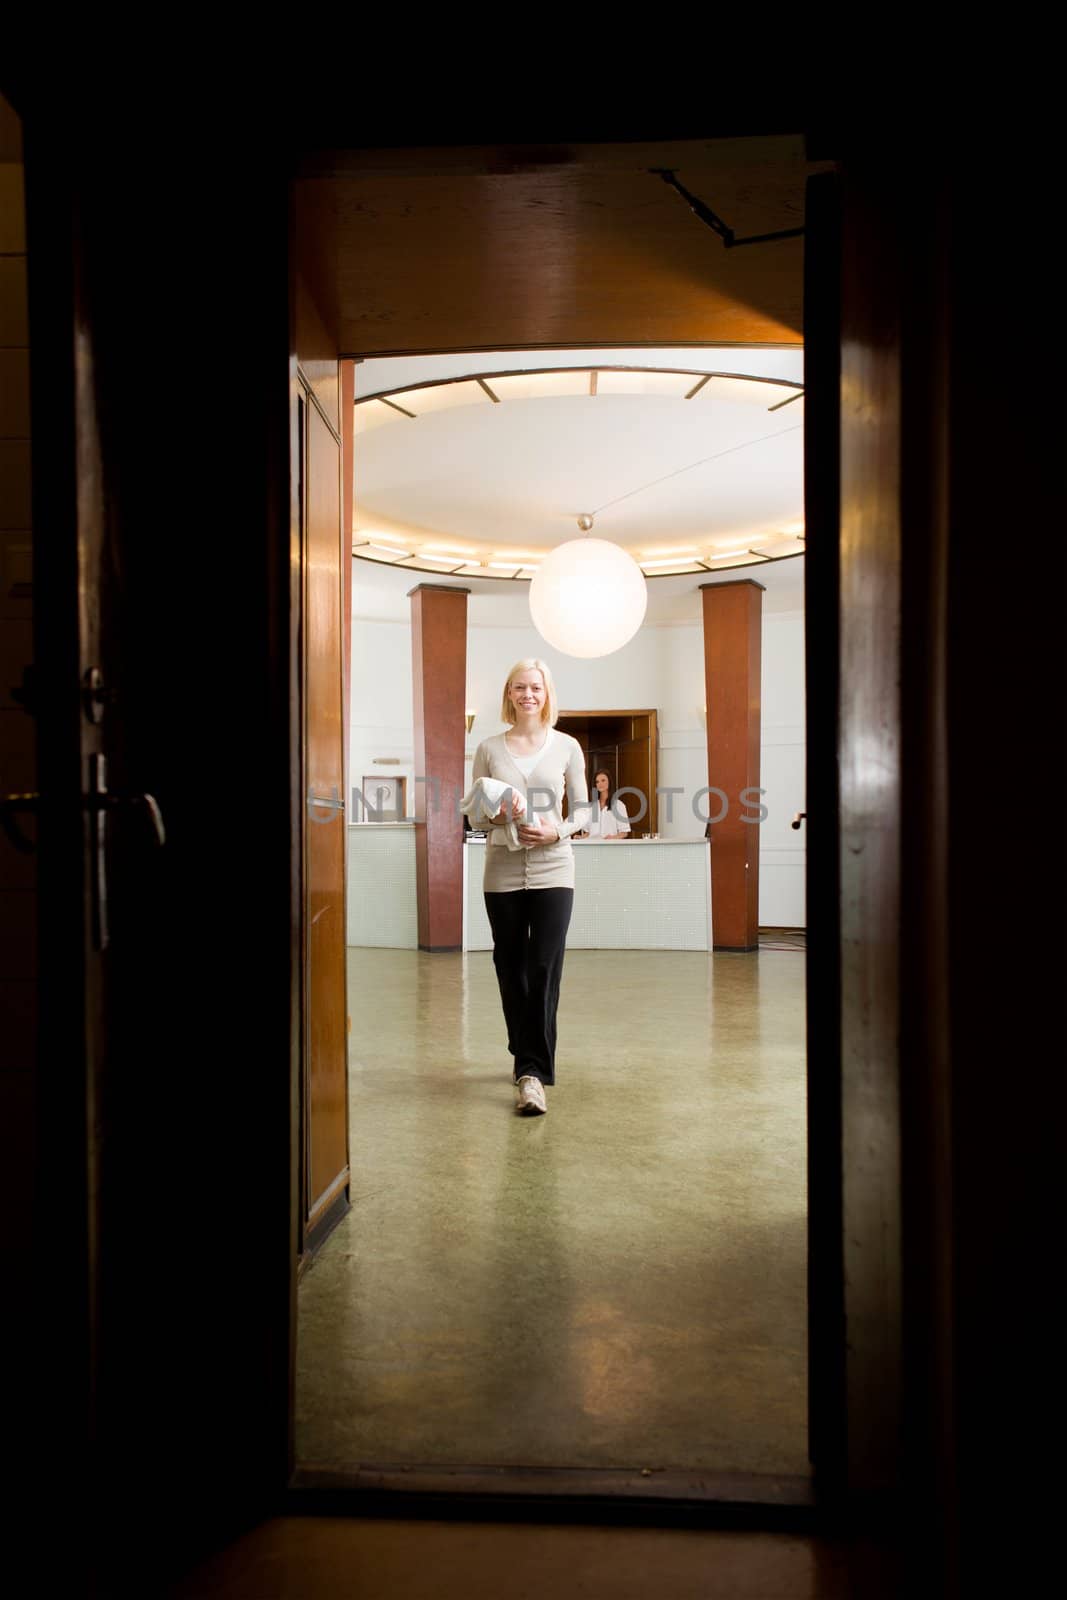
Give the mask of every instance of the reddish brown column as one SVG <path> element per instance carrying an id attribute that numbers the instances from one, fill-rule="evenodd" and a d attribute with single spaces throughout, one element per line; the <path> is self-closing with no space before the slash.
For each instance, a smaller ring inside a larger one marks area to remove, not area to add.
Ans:
<path id="1" fill-rule="evenodd" d="M 706 812 L 712 821 L 711 853 L 713 948 L 746 951 L 758 948 L 758 895 L 760 831 L 758 822 L 744 822 L 743 817 L 758 817 L 760 770 L 762 585 L 751 579 L 734 582 L 702 585 L 709 787 L 723 792 L 707 796 Z"/>
<path id="2" fill-rule="evenodd" d="M 462 948 L 462 875 L 463 829 L 456 802 L 463 793 L 465 734 L 467 589 L 423 584 L 410 591 L 412 624 L 415 780 L 415 795 L 418 946 L 426 951 L 452 951 Z"/>

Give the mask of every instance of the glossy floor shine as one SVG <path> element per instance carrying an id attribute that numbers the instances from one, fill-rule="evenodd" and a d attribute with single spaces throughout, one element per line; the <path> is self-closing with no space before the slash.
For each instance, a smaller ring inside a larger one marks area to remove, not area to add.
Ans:
<path id="1" fill-rule="evenodd" d="M 804 957 L 798 950 L 715 956 L 668 952 L 570 952 L 561 998 L 557 1079 L 546 1118 L 517 1118 L 491 956 L 350 949 L 352 1208 L 300 1284 L 296 1449 L 300 1465 L 341 1468 L 390 1463 L 547 1466 L 805 1474 L 806 1424 Z"/>

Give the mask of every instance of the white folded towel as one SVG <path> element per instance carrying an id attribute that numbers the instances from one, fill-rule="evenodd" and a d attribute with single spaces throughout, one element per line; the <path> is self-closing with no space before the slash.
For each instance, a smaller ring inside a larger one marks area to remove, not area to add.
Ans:
<path id="1" fill-rule="evenodd" d="M 467 815 L 473 826 L 481 826 L 499 813 L 503 796 L 518 793 L 523 814 L 526 808 L 525 797 L 510 784 L 487 777 L 480 777 L 474 782 L 470 791 L 460 802 L 460 810 Z M 504 836 L 508 849 L 515 850 L 525 848 L 518 839 L 515 821 L 510 818 L 504 826 Z"/>

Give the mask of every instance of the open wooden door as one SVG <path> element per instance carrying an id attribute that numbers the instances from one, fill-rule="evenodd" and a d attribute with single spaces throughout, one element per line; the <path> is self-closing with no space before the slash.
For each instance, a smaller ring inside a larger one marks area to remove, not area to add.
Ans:
<path id="1" fill-rule="evenodd" d="M 293 691 L 299 705 L 300 741 L 292 756 L 299 769 L 301 980 L 300 1059 L 297 1072 L 300 1125 L 298 1197 L 300 1261 L 304 1262 L 349 1207 L 346 960 L 347 724 L 346 652 L 350 643 L 352 417 L 353 363 L 341 361 L 331 257 L 322 233 L 329 219 L 321 214 L 316 183 L 295 178 L 289 196 L 291 543 L 299 637 L 293 660 Z"/>
<path id="2" fill-rule="evenodd" d="M 42 1386 L 27 1440 L 40 1451 L 42 1468 L 56 1438 L 62 1438 L 72 1476 L 91 1485 L 97 1463 L 101 1324 L 100 1285 L 107 1021 L 116 959 L 123 942 L 114 938 L 115 900 L 109 893 L 113 816 L 89 809 L 94 785 L 99 802 L 126 782 L 120 725 L 104 698 L 122 678 L 120 639 L 104 630 L 104 608 L 110 595 L 106 477 L 101 438 L 99 344 L 86 268 L 86 199 L 55 146 L 35 138 L 32 120 L 27 123 L 27 231 L 30 249 L 29 304 L 32 338 L 33 518 L 38 540 L 34 556 L 35 670 L 30 707 L 36 722 L 38 771 L 37 824 L 40 949 L 49 955 L 40 965 L 36 1114 L 29 1136 L 35 1139 L 34 1328 L 28 1348 L 43 1359 L 54 1381 Z M 85 1545 L 94 1516 L 91 1496 L 76 1496 L 66 1538 L 56 1542 L 57 1585 L 81 1593 Z M 45 1248 L 49 1239 L 64 1239 L 62 1250 Z M 43 559 L 44 529 L 48 529 L 49 559 Z"/>
<path id="3" fill-rule="evenodd" d="M 618 745 L 617 787 L 621 790 L 630 790 L 646 797 L 647 809 L 639 822 L 635 819 L 631 830 L 634 838 L 658 831 L 657 771 L 658 767 L 658 713 L 654 710 L 636 712 L 629 720 L 629 727 L 622 730 Z M 627 796 L 630 809 L 634 811 L 634 797 Z M 636 800 L 637 810 L 641 804 Z"/>
<path id="4" fill-rule="evenodd" d="M 302 721 L 306 806 L 304 818 L 304 1002 L 302 1255 L 313 1250 L 348 1207 L 348 1153 L 345 908 L 346 816 L 343 747 L 343 618 L 342 451 L 332 385 L 327 387 L 325 402 L 298 368 L 298 423 L 302 520 Z"/>
<path id="5" fill-rule="evenodd" d="M 288 1477 L 289 1323 L 297 1239 L 283 1182 L 293 1134 L 291 1052 L 300 981 L 300 950 L 293 947 L 291 759 L 287 202 L 285 172 L 266 160 L 236 184 L 218 153 L 227 130 L 190 123 L 164 91 L 111 102 L 89 73 L 74 90 L 24 98 L 32 403 L 41 1009 L 32 1285 L 25 1288 L 38 1359 L 30 1460 L 19 1464 L 46 1518 L 53 1514 L 57 1466 L 78 1489 L 64 1499 L 63 1530 L 43 1529 L 57 1589 L 97 1593 L 158 1592 L 202 1550 L 274 1504 Z"/>

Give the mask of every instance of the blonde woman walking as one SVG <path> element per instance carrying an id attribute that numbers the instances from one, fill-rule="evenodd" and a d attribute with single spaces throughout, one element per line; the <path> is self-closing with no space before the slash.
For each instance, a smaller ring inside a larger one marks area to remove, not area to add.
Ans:
<path id="1" fill-rule="evenodd" d="M 485 855 L 484 894 L 493 936 L 493 955 L 518 1093 L 517 1111 L 525 1116 L 546 1113 L 545 1087 L 555 1083 L 556 1018 L 566 936 L 574 903 L 574 858 L 569 836 L 581 830 L 589 807 L 583 750 L 575 739 L 555 728 L 558 710 L 551 670 L 538 658 L 518 661 L 506 677 L 500 713 L 508 728 L 477 746 L 472 777 L 501 780 L 512 788 L 510 809 L 505 795 L 500 811 L 491 819 Z M 514 820 L 520 849 L 507 849 L 506 825 Z M 564 792 L 569 802 L 568 821 L 561 815 Z"/>

